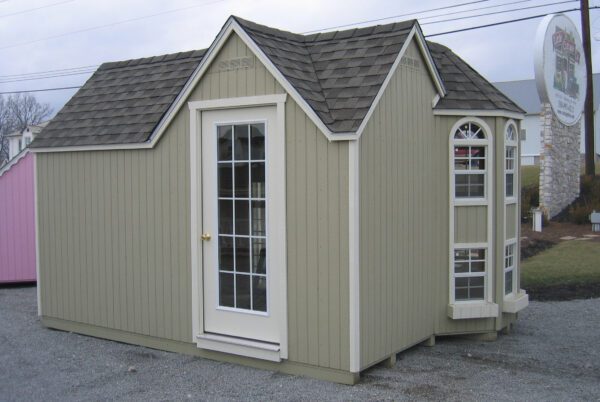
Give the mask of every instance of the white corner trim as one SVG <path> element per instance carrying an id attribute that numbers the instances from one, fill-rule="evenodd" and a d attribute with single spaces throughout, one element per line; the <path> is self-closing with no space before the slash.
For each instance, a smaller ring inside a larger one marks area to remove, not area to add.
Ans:
<path id="1" fill-rule="evenodd" d="M 441 98 L 439 94 L 436 94 L 433 99 L 432 102 L 432 108 L 436 108 L 435 107 L 438 103 Z"/>
<path id="2" fill-rule="evenodd" d="M 6 173 L 7 172 L 23 158 L 26 156 L 29 151 L 29 148 L 24 148 L 20 153 L 16 155 L 3 166 L 0 169 L 0 177 Z"/>
<path id="3" fill-rule="evenodd" d="M 467 302 L 463 303 L 459 303 L 449 304 L 447 308 L 448 316 L 452 319 L 462 319 L 485 318 L 491 318 L 498 317 L 499 313 L 499 309 L 498 304 L 487 302 Z"/>
<path id="4" fill-rule="evenodd" d="M 196 344 L 201 348 L 226 353 L 239 355 L 254 358 L 278 362 L 282 359 L 280 355 L 280 346 L 274 344 L 266 343 L 239 338 L 210 334 L 201 334 L 196 336 Z"/>
<path id="5" fill-rule="evenodd" d="M 510 296 L 505 298 L 503 302 L 503 312 L 508 313 L 516 313 L 528 306 L 529 298 L 528 300 L 528 295 L 525 290 L 521 289 L 520 288 L 519 292 Z"/>
<path id="6" fill-rule="evenodd" d="M 443 116 L 467 116 L 478 117 L 476 116 L 485 117 L 503 117 L 521 120 L 525 118 L 525 115 L 513 112 L 500 110 L 477 110 L 473 109 L 469 110 L 457 109 L 434 109 L 433 114 Z"/>
<path id="7" fill-rule="evenodd" d="M 349 257 L 349 327 L 350 332 L 349 336 L 350 346 L 350 371 L 354 373 L 360 372 L 360 271 L 359 267 L 360 261 L 360 242 L 359 185 L 359 141 L 350 141 L 348 145 L 349 151 Z"/>
<path id="8" fill-rule="evenodd" d="M 39 229 L 38 197 L 38 189 L 37 166 L 37 155 L 33 154 L 33 174 L 34 196 L 34 210 L 35 236 L 36 280 L 37 311 L 38 316 L 42 317 L 41 290 L 40 266 Z"/>

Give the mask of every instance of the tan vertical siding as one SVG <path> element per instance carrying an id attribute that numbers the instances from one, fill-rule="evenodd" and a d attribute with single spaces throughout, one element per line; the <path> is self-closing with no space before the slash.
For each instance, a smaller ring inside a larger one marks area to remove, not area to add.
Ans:
<path id="1" fill-rule="evenodd" d="M 488 226 L 487 222 L 488 218 L 488 206 L 455 206 L 454 223 L 455 227 L 454 229 L 455 243 L 468 243 L 487 242 L 487 234 Z"/>
<path id="2" fill-rule="evenodd" d="M 517 238 L 517 229 L 516 225 L 517 221 L 517 204 L 508 204 L 506 207 L 506 239 L 512 239 Z"/>
<path id="3" fill-rule="evenodd" d="M 40 236 L 41 290 L 44 316 L 74 321 L 172 340 L 192 342 L 190 232 L 189 111 L 184 106 L 153 150 L 140 150 L 38 154 L 38 180 Z M 286 157 L 287 199 L 289 360 L 343 370 L 349 370 L 348 249 L 348 143 L 330 143 L 292 99 L 288 98 L 286 106 Z M 229 39 L 204 78 L 190 96 L 190 100 L 200 100 L 282 93 L 283 89 L 236 35 Z M 223 71 L 217 67 L 221 61 L 250 55 L 254 61 L 254 68 Z"/>
<path id="4" fill-rule="evenodd" d="M 447 139 L 437 134 L 430 104 L 436 92 L 422 62 L 419 70 L 401 65 L 391 80 L 360 140 L 360 327 L 361 367 L 366 367 L 433 334 L 435 321 L 434 294 L 432 287 L 437 272 L 447 274 L 447 230 L 448 215 L 447 192 Z M 418 49 L 412 43 L 407 54 L 413 58 L 421 58 Z"/>

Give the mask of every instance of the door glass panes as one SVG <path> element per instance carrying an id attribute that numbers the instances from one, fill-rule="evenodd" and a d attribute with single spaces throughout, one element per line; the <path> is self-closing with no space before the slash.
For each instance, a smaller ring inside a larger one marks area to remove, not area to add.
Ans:
<path id="1" fill-rule="evenodd" d="M 218 206 L 219 232 L 218 236 L 219 270 L 219 305 L 223 307 L 267 312 L 267 262 L 266 215 L 266 169 L 265 160 L 266 148 L 264 123 L 222 125 L 217 127 L 218 145 L 217 173 L 218 177 Z"/>

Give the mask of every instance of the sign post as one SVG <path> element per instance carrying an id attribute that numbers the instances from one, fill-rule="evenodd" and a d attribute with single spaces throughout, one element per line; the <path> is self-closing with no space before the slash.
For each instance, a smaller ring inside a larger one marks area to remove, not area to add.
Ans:
<path id="1" fill-rule="evenodd" d="M 541 127 L 542 125 L 540 168 L 540 206 L 546 215 L 551 218 L 560 212 L 579 196 L 579 188 L 581 161 L 580 147 L 581 135 L 581 126 L 580 122 L 586 98 L 586 72 L 585 58 L 581 38 L 573 22 L 563 14 L 547 15 L 541 22 L 536 35 L 534 64 L 537 89 L 542 102 Z"/>

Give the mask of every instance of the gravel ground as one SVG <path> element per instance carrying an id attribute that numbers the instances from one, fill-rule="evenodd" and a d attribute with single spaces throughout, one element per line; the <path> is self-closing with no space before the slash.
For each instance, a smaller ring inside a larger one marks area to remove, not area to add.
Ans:
<path id="1" fill-rule="evenodd" d="M 439 339 L 434 348 L 416 347 L 401 354 L 394 368 L 375 367 L 364 373 L 360 383 L 354 386 L 346 386 L 139 347 L 43 328 L 36 315 L 35 287 L 0 288 L 0 400 L 141 400 L 335 400 L 519 400 L 600 400 L 600 299 L 580 300 L 564 302 L 533 302 L 522 314 L 513 332 L 490 343 L 454 338 Z"/>

